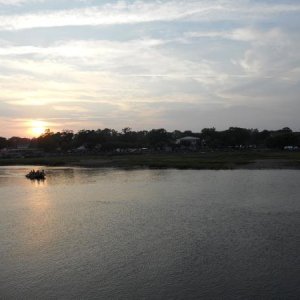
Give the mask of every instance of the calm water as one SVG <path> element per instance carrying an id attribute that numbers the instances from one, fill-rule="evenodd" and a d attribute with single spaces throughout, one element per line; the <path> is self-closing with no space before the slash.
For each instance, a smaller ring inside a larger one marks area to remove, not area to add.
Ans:
<path id="1" fill-rule="evenodd" d="M 252 171 L 248 170 L 224 171 L 137 170 L 133 171 L 91 169 L 53 168 L 46 169 L 49 178 L 43 183 L 32 182 L 23 176 L 31 167 L 1 167 L 0 172 L 0 268 L 0 298 L 9 299 L 214 299 L 300 299 L 300 171 L 278 170 Z"/>

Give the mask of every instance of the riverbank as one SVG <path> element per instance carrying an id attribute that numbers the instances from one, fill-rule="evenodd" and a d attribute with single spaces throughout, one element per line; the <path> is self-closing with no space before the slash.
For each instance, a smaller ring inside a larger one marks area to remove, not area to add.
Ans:
<path id="1" fill-rule="evenodd" d="M 28 158 L 0 159 L 0 166 L 13 165 L 34 165 L 57 166 L 101 167 L 132 168 L 156 168 L 199 169 L 300 169 L 300 152 L 287 152 L 251 151 L 247 152 L 243 151 L 234 151 L 230 152 L 218 151 L 213 152 L 190 153 L 146 154 L 106 155 L 85 155 L 77 156 L 73 155 L 59 156 L 53 156 L 37 158 Z"/>

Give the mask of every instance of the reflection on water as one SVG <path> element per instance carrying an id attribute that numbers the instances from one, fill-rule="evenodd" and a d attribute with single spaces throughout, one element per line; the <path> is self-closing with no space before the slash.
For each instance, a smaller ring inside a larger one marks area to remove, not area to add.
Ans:
<path id="1" fill-rule="evenodd" d="M 45 168 L 47 179 L 41 182 L 26 180 L 25 175 L 32 167 L 0 167 L 0 255 L 1 259 L 0 288 L 1 298 L 11 298 L 72 299 L 76 298 L 97 299 L 195 299 L 203 298 L 216 299 L 268 299 L 272 298 L 295 299 L 299 296 L 299 262 L 300 188 L 299 184 L 300 172 L 291 170 L 249 171 L 214 171 L 140 170 L 128 171 L 113 169 Z"/>
<path id="2" fill-rule="evenodd" d="M 40 247 L 47 249 L 53 238 L 55 238 L 58 236 L 54 236 L 53 230 L 51 230 L 51 224 L 49 223 L 49 219 L 52 221 L 55 217 L 55 211 L 53 208 L 53 203 L 50 198 L 48 193 L 46 193 L 41 189 L 45 188 L 47 184 L 46 181 L 31 181 L 31 185 L 36 189 L 34 195 L 29 193 L 25 194 L 23 200 L 25 204 L 26 202 L 27 211 L 22 222 L 22 227 L 19 231 L 23 232 L 23 236 L 20 240 L 24 243 L 23 246 L 24 253 L 31 254 L 29 253 L 36 252 Z"/>

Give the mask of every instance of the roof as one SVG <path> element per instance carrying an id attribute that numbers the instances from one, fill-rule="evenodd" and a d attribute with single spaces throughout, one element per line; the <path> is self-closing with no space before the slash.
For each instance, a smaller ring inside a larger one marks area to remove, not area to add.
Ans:
<path id="1" fill-rule="evenodd" d="M 188 136 L 178 139 L 178 141 L 184 141 L 187 140 L 185 141 L 195 140 L 199 140 L 201 139 L 197 137 Z"/>

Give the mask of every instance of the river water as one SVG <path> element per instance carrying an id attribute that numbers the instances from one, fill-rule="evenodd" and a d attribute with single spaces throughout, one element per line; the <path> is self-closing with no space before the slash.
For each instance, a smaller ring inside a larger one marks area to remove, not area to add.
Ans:
<path id="1" fill-rule="evenodd" d="M 300 299 L 300 172 L 296 170 L 246 170 L 224 171 L 164 170 L 135 170 L 64 168 L 46 168 L 47 180 L 40 183 L 28 180 L 23 176 L 32 168 L 28 167 L 0 167 L 0 174 L 0 299 Z"/>

